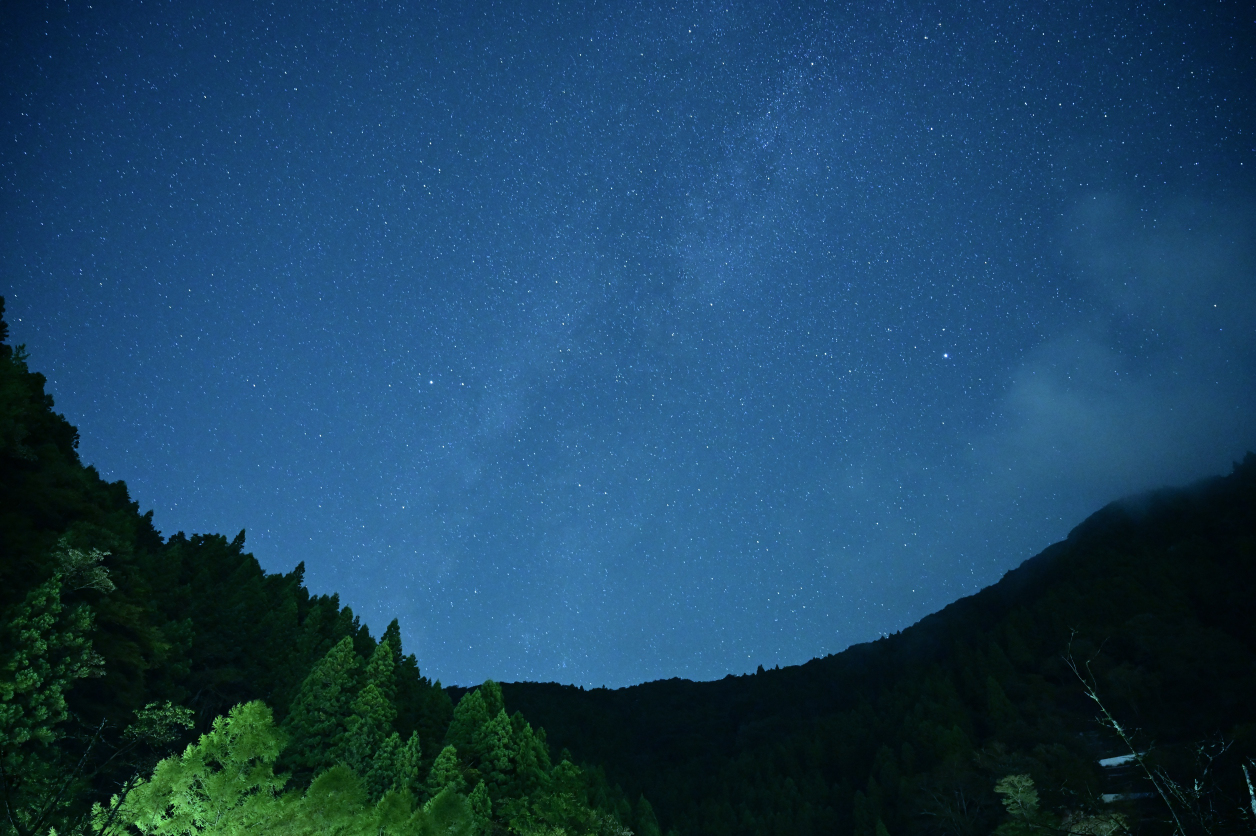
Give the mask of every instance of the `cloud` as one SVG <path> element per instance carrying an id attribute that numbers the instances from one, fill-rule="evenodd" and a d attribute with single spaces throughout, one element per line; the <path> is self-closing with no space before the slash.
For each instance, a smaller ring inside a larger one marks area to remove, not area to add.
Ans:
<path id="1" fill-rule="evenodd" d="M 1102 194 L 1085 198 L 1074 210 L 1066 243 L 1082 282 L 1083 311 L 1067 327 L 1032 350 L 1015 373 L 1002 405 L 1003 423 L 978 448 L 999 489 L 1067 490 L 1081 502 L 1104 502 L 1130 491 L 1197 478 L 1226 468 L 1256 443 L 1256 209 L 1252 201 L 1223 203 L 1183 200 L 1152 208 L 1120 195 Z"/>

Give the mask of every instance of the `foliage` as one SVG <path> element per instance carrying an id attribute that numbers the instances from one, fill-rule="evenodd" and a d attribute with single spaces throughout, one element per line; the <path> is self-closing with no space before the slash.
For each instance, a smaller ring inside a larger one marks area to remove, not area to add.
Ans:
<path id="1" fill-rule="evenodd" d="M 55 744 L 63 735 L 62 725 L 68 714 L 66 692 L 79 679 L 99 675 L 102 661 L 92 648 L 89 638 L 93 617 L 87 606 L 64 607 L 61 594 L 64 577 L 60 572 L 30 592 L 21 605 L 5 615 L 0 657 L 0 790 L 3 794 L 5 820 L 19 833 L 37 831 L 64 802 L 65 794 L 76 775 L 65 775 Z"/>
<path id="2" fill-rule="evenodd" d="M 284 742 L 284 733 L 274 725 L 271 710 L 259 701 L 237 706 L 214 722 L 213 729 L 179 756 L 162 760 L 149 780 L 139 782 L 124 800 L 115 798 L 109 808 L 96 805 L 94 821 L 97 832 L 105 833 L 112 827 L 131 828 L 147 836 L 231 836 L 253 832 L 292 836 L 320 834 L 394 834 L 400 836 L 435 834 L 470 834 L 473 822 L 469 805 L 453 792 L 444 793 L 418 807 L 409 792 L 389 792 L 372 805 L 365 785 L 349 766 L 338 764 L 318 775 L 304 792 L 283 792 L 289 778 L 275 774 L 273 767 Z"/>
<path id="3" fill-rule="evenodd" d="M 280 793 L 288 778 L 274 774 L 273 765 L 283 747 L 283 734 L 274 726 L 271 711 L 261 702 L 252 702 L 233 708 L 227 716 L 215 719 L 212 730 L 178 757 L 162 759 L 150 779 L 139 781 L 124 799 L 116 799 L 109 809 L 97 806 L 95 820 L 103 830 L 109 811 L 117 808 L 116 823 L 133 826 L 142 833 L 163 836 L 199 833 L 224 834 L 260 830 L 275 817 Z"/>
<path id="4" fill-rule="evenodd" d="M 1038 795 L 1032 776 L 1025 774 L 1011 774 L 1001 779 L 995 784 L 994 791 L 1000 796 L 1008 817 L 994 832 L 996 836 L 1030 836 L 1034 834 L 1074 834 L 1078 836 L 1114 836 L 1127 831 L 1126 817 L 1119 813 L 1108 812 L 1092 815 L 1075 813 L 1067 815 L 1062 820 L 1040 809 Z"/>
<path id="5" fill-rule="evenodd" d="M 588 805 L 589 782 L 584 772 L 564 760 L 552 773 L 539 776 L 531 797 L 508 788 L 499 775 L 514 765 L 507 759 L 473 765 L 461 763 L 453 746 L 446 747 L 428 774 L 429 798 L 419 805 L 415 795 L 398 781 L 377 794 L 351 766 L 340 762 L 318 773 L 305 790 L 286 790 L 290 777 L 273 769 L 287 741 L 285 732 L 274 723 L 271 709 L 257 700 L 238 706 L 214 721 L 212 729 L 178 756 L 162 759 L 149 778 L 137 781 L 124 796 L 115 796 L 108 805 L 95 804 L 93 822 L 98 833 L 138 831 L 146 836 L 230 836 L 252 832 L 281 834 L 330 833 L 349 834 L 512 833 L 628 834 L 613 815 Z M 465 773 L 485 772 L 497 769 L 496 793 L 487 781 L 479 781 L 467 797 Z M 494 734 L 508 734 L 496 723 Z"/>
<path id="6" fill-rule="evenodd" d="M 1056 823 L 1042 813 L 1039 807 L 1039 797 L 1032 778 L 1029 774 L 1006 775 L 995 784 L 994 791 L 1002 797 L 1002 803 L 1007 811 L 1008 819 L 995 830 L 996 836 L 1028 836 L 1033 833 L 1056 830 Z"/>

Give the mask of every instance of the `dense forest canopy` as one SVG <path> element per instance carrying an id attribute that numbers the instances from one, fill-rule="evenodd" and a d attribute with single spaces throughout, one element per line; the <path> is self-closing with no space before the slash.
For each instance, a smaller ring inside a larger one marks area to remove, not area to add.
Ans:
<path id="1" fill-rule="evenodd" d="M 303 584 L 303 566 L 283 575 L 264 573 L 239 535 L 161 535 L 119 482 L 109 483 L 78 458 L 76 429 L 60 414 L 0 320 L 0 834 L 105 833 L 640 834 L 800 834 L 1223 833 L 1256 831 L 1256 800 L 1243 768 L 1256 772 L 1256 637 L 1256 456 L 1249 454 L 1230 475 L 1114 503 L 1000 581 L 893 636 L 799 666 L 710 682 L 660 681 L 614 691 L 529 682 L 450 689 L 423 676 L 394 621 L 376 638 L 335 595 L 312 595 Z"/>

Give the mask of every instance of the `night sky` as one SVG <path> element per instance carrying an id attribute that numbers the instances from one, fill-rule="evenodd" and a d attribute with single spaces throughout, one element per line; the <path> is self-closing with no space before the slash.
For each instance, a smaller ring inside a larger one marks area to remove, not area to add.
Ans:
<path id="1" fill-rule="evenodd" d="M 1224 472 L 1256 443 L 1256 26 L 1248 4 L 988 3 L 576 3 L 104 2 L 12 3 L 0 5 L 0 283 L 13 333 L 82 437 L 81 455 L 108 479 L 123 479 L 162 532 L 239 532 L 268 572 L 305 562 L 312 591 L 339 594 L 378 635 L 395 615 L 424 673 L 449 683 L 527 679 L 616 686 L 671 676 L 706 679 L 805 661 L 896 630 L 991 582 L 1121 494 Z"/>

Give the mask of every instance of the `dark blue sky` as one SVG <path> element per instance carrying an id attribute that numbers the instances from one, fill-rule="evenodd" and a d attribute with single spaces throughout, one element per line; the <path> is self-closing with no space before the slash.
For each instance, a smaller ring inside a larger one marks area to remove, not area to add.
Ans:
<path id="1" fill-rule="evenodd" d="M 763 3 L 204 3 L 17 3 L 0 6 L 0 279 L 15 342 L 25 342 L 64 414 L 81 428 L 83 459 L 128 486 L 162 531 L 248 533 L 248 548 L 273 572 L 305 561 L 312 590 L 338 593 L 378 632 L 395 615 L 425 672 L 448 683 L 524 679 L 617 685 L 676 675 L 703 679 L 806 660 L 897 629 L 998 577 L 1120 494 L 1221 472 L 1256 443 L 1256 24 L 1247 4 L 913 3 L 778 5 Z"/>

